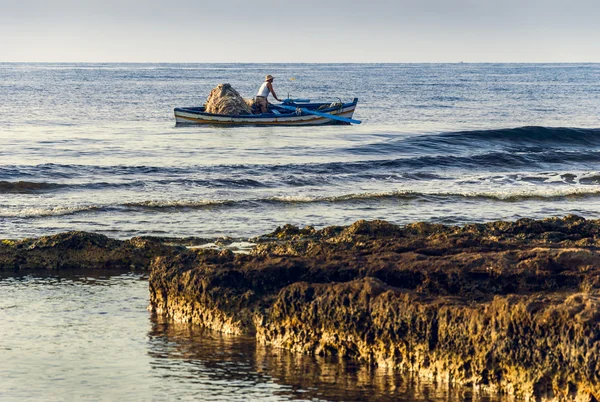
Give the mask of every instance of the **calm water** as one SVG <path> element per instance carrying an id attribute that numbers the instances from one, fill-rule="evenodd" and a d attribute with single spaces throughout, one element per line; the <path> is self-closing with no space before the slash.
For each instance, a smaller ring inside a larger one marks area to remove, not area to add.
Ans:
<path id="1" fill-rule="evenodd" d="M 323 226 L 379 218 L 402 224 L 419 220 L 456 224 L 525 217 L 537 218 L 575 213 L 588 218 L 600 218 L 600 64 L 303 65 L 83 64 L 0 64 L 0 238 L 21 238 L 74 230 L 92 231 L 123 239 L 138 235 L 249 237 L 271 231 L 280 224 Z M 429 386 L 363 372 L 364 368 L 339 369 L 338 364 L 272 356 L 247 341 L 191 332 L 152 321 L 146 311 L 147 285 L 134 277 L 103 279 L 0 279 L 0 347 L 2 351 L 0 397 L 65 399 L 67 391 L 86 400 L 138 395 L 145 400 L 167 394 L 184 398 L 229 399 L 249 396 L 279 400 L 316 397 L 327 399 L 427 398 L 427 392 L 443 401 L 453 397 Z M 267 72 L 276 76 L 275 87 L 280 96 L 305 97 L 315 100 L 361 98 L 355 117 L 363 120 L 363 125 L 302 128 L 251 127 L 247 128 L 175 127 L 172 108 L 202 104 L 212 87 L 229 81 L 243 96 L 252 97 Z M 372 388 L 383 381 L 392 385 L 377 393 Z M 314 376 L 324 370 L 335 377 Z"/>
<path id="2" fill-rule="evenodd" d="M 380 370 L 371 370 L 351 362 L 343 363 L 259 347 L 251 338 L 225 336 L 195 328 L 161 322 L 147 313 L 148 293 L 146 279 L 131 275 L 108 277 L 3 278 L 0 282 L 0 400 L 80 401 L 85 400 L 127 401 L 174 400 L 218 401 L 287 401 L 291 400 L 320 401 L 460 401 L 473 396 L 470 392 L 413 380 Z M 476 400 L 483 402 L 498 400 L 480 396 Z"/>

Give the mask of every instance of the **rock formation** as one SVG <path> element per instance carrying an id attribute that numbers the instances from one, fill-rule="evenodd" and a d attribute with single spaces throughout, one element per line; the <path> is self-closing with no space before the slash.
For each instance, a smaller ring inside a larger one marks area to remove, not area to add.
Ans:
<path id="1" fill-rule="evenodd" d="M 573 216 L 562 219 L 524 220 L 452 227 L 419 222 L 401 227 L 381 221 L 359 221 L 349 227 L 301 228 L 287 225 L 255 240 L 258 244 L 250 254 L 235 254 L 226 249 L 189 249 L 175 244 L 205 244 L 208 239 L 138 238 L 122 241 L 91 233 L 72 232 L 36 239 L 0 240 L 0 272 L 25 273 L 105 269 L 125 271 L 150 269 L 150 309 L 168 319 L 185 323 L 193 323 L 226 333 L 252 335 L 262 345 L 333 358 L 349 358 L 388 369 L 397 369 L 449 383 L 461 384 L 486 392 L 499 392 L 534 400 L 597 401 L 600 397 L 600 223 Z"/>
<path id="2" fill-rule="evenodd" d="M 27 273 L 36 272 L 102 270 L 115 270 L 126 271 L 147 270 L 150 265 L 151 260 L 160 255 L 168 255 L 178 252 L 179 248 L 167 246 L 157 239 L 132 238 L 126 241 L 114 240 L 103 235 L 83 232 L 69 232 L 51 236 L 47 236 L 36 239 L 10 240 L 0 240 L 0 272 Z"/>
<path id="3" fill-rule="evenodd" d="M 600 223 L 573 216 L 562 219 L 524 220 L 452 227 L 422 223 L 401 227 L 380 221 L 360 221 L 348 227 L 332 227 L 319 230 L 286 226 L 258 239 L 259 244 L 250 255 L 236 255 L 226 250 L 192 250 L 160 257 L 153 261 L 150 282 L 152 310 L 178 322 L 190 322 L 227 333 L 254 335 L 260 343 L 301 352 L 352 358 L 380 366 L 393 367 L 436 379 L 538 400 L 598 400 L 600 396 L 600 245 Z"/>

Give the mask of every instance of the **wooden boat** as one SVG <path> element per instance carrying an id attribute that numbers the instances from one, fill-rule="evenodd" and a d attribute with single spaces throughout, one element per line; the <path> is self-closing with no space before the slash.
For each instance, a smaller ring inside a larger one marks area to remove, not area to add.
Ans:
<path id="1" fill-rule="evenodd" d="M 271 104 L 269 113 L 246 115 L 223 115 L 207 113 L 204 107 L 191 107 L 175 108 L 174 113 L 177 124 L 236 125 L 274 125 L 289 126 L 335 124 L 360 124 L 360 121 L 352 119 L 353 114 L 357 105 L 358 98 L 354 98 L 352 102 L 346 103 L 312 103 L 308 100 L 286 100 L 281 104 Z"/>

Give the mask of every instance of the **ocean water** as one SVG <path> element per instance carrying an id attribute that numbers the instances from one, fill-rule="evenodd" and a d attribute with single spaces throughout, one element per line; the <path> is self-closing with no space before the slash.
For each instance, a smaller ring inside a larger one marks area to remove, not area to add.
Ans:
<path id="1" fill-rule="evenodd" d="M 360 219 L 383 219 L 400 224 L 421 221 L 455 224 L 576 214 L 593 219 L 600 218 L 600 64 L 273 64 L 0 64 L 0 238 L 25 238 L 73 230 L 95 231 L 118 239 L 142 235 L 250 238 L 273 230 L 281 224 L 323 226 L 348 224 Z M 127 377 L 140 384 L 140 400 L 152 399 L 153 392 L 173 392 L 181 398 L 230 399 L 237 393 L 266 392 L 251 398 L 280 400 L 321 398 L 325 400 L 394 399 L 452 400 L 451 394 L 369 373 L 353 395 L 294 370 L 288 375 L 279 363 L 257 363 L 257 349 L 243 340 L 225 340 L 158 322 L 146 312 L 147 285 L 142 281 L 123 276 L 95 280 L 44 278 L 0 278 L 0 336 L 2 352 L 0 399 L 29 399 L 46 393 L 53 399 L 68 399 L 62 391 L 91 400 L 127 395 Z M 360 98 L 355 117 L 363 121 L 362 125 L 317 127 L 221 127 L 175 126 L 173 107 L 201 105 L 214 85 L 229 81 L 244 97 L 252 97 L 267 73 L 274 75 L 278 96 L 330 100 Z M 99 305 L 110 304 L 97 318 L 84 302 L 91 293 Z M 391 393 L 371 391 L 380 382 L 404 383 Z M 304 373 L 333 369 L 327 362 L 312 361 Z M 352 383 L 345 375 L 359 368 L 336 372 L 341 382 Z M 282 364 L 289 368 L 299 363 L 287 356 Z M 33 377 L 40 378 L 25 390 L 22 385 Z M 91 370 L 88 377 L 72 369 Z M 87 321 L 100 318 L 96 327 Z M 202 395 L 204 385 L 213 390 Z M 60 308 L 47 309 L 55 301 Z M 131 351 L 126 360 L 120 352 Z"/>
<path id="2" fill-rule="evenodd" d="M 384 219 L 401 224 L 420 220 L 453 224 L 525 217 L 537 218 L 575 213 L 590 218 L 599 218 L 600 182 L 600 64 L 585 64 L 319 65 L 67 64 L 0 64 L 0 207 L 0 235 L 10 238 L 45 235 L 70 230 L 89 230 L 120 238 L 142 235 L 248 237 L 262 234 L 286 223 L 319 227 L 350 223 L 358 219 Z M 315 100 L 360 98 L 355 117 L 364 121 L 360 126 L 304 127 L 179 127 L 174 124 L 172 108 L 202 104 L 212 86 L 229 81 L 243 96 L 252 97 L 266 72 L 276 75 L 275 88 L 281 96 L 306 97 Z"/>

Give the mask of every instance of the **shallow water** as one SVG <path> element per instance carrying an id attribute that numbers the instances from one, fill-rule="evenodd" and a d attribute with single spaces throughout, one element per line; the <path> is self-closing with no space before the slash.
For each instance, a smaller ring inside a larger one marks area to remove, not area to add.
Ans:
<path id="1" fill-rule="evenodd" d="M 457 401 L 474 398 L 471 391 L 416 380 L 383 370 L 375 370 L 352 362 L 299 355 L 256 345 L 254 338 L 226 336 L 192 327 L 164 322 L 147 312 L 148 288 L 146 279 L 137 275 L 95 276 L 25 277 L 0 279 L 0 380 L 0 401 L 35 400 L 53 401 L 76 400 L 144 400 L 246 401 L 251 400 L 280 401 L 301 400 L 316 401 Z M 497 401 L 501 399 L 477 395 L 476 401 Z"/>

